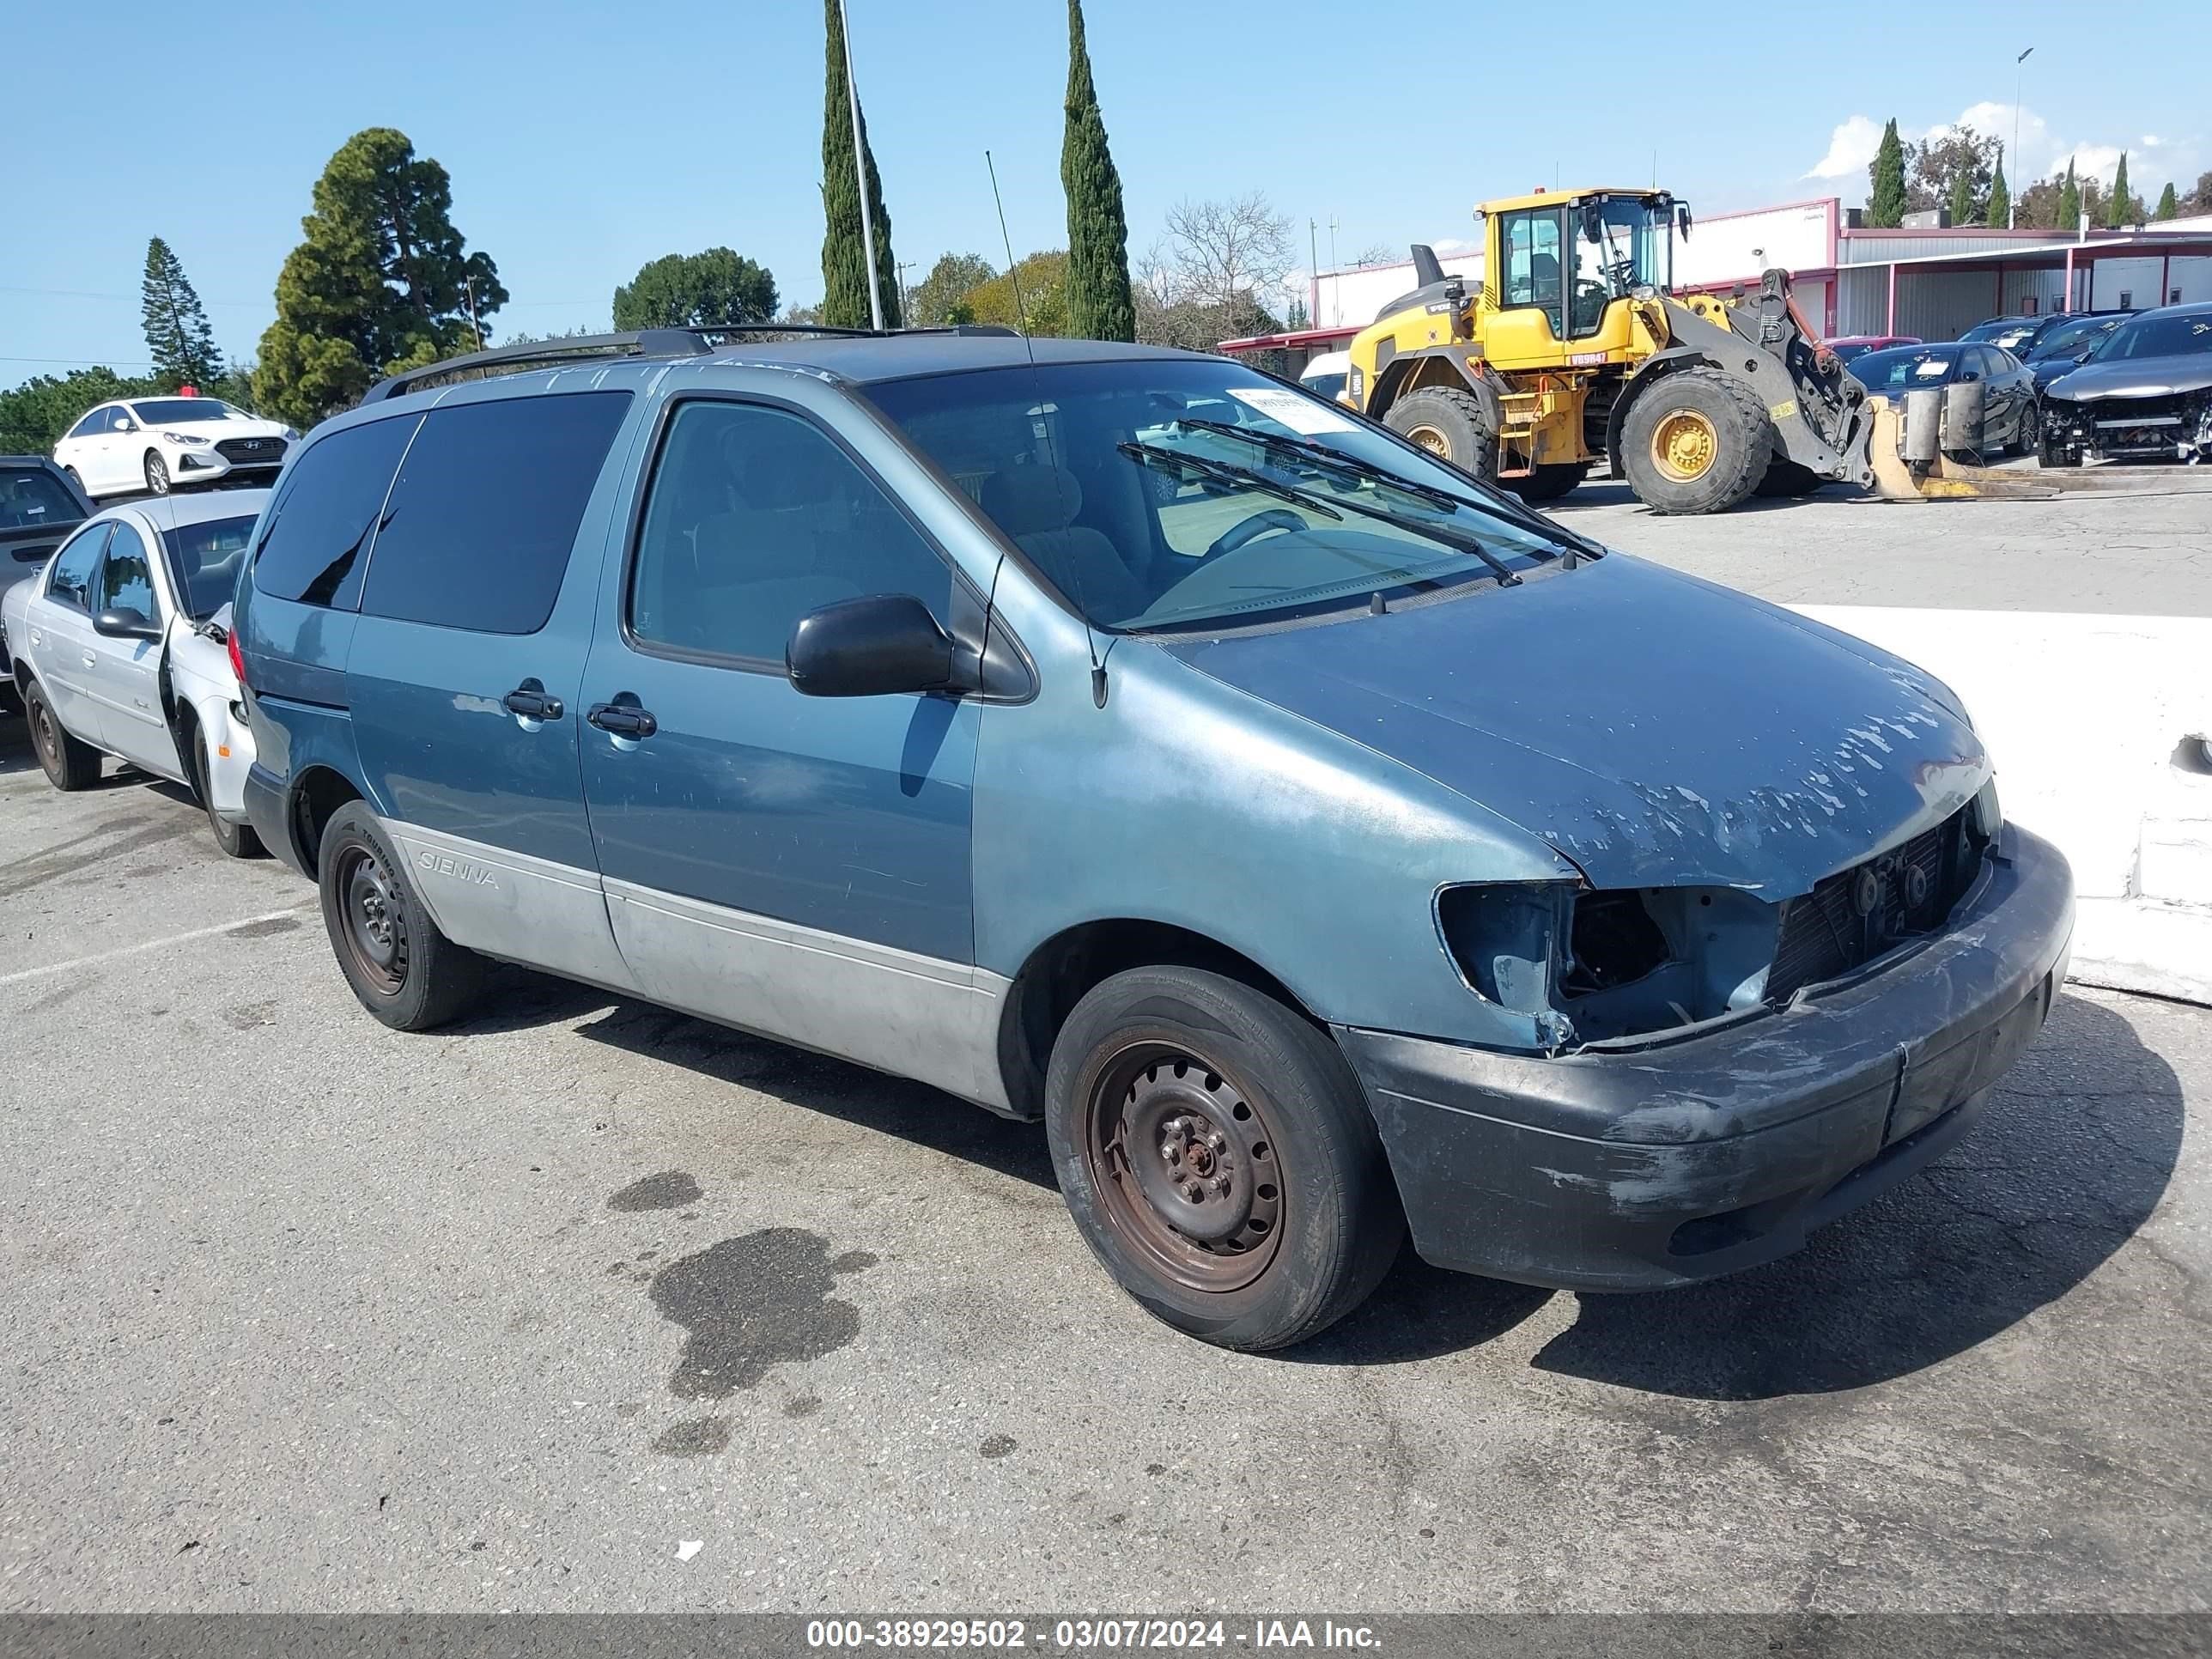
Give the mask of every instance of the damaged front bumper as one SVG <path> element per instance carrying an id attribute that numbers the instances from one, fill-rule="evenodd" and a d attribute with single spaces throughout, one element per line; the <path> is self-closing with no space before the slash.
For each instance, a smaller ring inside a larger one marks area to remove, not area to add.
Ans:
<path id="1" fill-rule="evenodd" d="M 1813 1229 L 1863 1204 L 1939 1154 L 1970 1127 L 1994 1085 L 2038 1034 L 2064 975 L 2074 915 L 2070 870 L 2051 844 L 2008 825 L 1984 873 L 1941 933 L 1771 1014 L 1677 1041 L 1552 1057 L 1492 1052 L 1378 1030 L 1339 1027 L 1335 1035 L 1367 1091 L 1420 1255 L 1438 1266 L 1547 1286 L 1602 1291 L 1674 1287 L 1757 1266 L 1795 1249 Z"/>

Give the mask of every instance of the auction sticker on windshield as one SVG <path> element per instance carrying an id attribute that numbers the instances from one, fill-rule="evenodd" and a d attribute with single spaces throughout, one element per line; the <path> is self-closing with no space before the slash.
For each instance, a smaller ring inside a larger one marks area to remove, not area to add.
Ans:
<path id="1" fill-rule="evenodd" d="M 1305 436 L 1327 432 L 1348 432 L 1358 429 L 1352 421 L 1305 396 L 1280 387 L 1227 386 L 1227 393 L 1262 415 Z"/>

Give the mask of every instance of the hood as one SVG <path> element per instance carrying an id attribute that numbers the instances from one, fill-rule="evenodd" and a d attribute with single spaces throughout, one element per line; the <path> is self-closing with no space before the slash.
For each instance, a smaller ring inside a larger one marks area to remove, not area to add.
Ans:
<path id="1" fill-rule="evenodd" d="M 1456 599 L 1267 633 L 1164 646 L 1193 667 L 1413 767 L 1549 844 L 1602 887 L 1668 884 L 1731 885 L 1786 897 L 1947 816 L 1973 797 L 1990 775 L 1984 750 L 1949 691 L 1930 676 L 1872 647 L 1759 601 L 1616 554 L 1569 572 L 1556 568 L 1515 589 L 1480 589 Z"/>
<path id="2" fill-rule="evenodd" d="M 2195 352 L 2175 356 L 2092 362 L 2075 368 L 2050 384 L 2050 396 L 2074 402 L 2091 402 L 2112 398 L 2164 396 L 2212 387 L 2212 352 Z"/>

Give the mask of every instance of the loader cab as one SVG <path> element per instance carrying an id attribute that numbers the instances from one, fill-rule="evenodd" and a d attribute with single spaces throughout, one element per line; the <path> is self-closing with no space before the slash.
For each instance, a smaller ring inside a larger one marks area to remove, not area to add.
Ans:
<path id="1" fill-rule="evenodd" d="M 1496 313 L 1485 331 L 1486 351 L 1493 362 L 1535 365 L 1565 344 L 1577 355 L 1626 350 L 1630 325 L 1621 301 L 1670 293 L 1672 234 L 1678 223 L 1686 234 L 1689 210 L 1665 192 L 1591 191 L 1542 193 L 1484 204 L 1478 210 L 1486 222 L 1486 306 Z"/>

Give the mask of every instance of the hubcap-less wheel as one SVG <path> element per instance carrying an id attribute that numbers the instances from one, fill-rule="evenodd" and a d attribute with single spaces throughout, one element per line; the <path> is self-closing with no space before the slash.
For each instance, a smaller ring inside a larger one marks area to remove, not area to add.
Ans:
<path id="1" fill-rule="evenodd" d="M 29 714 L 32 733 L 42 761 L 49 773 L 58 771 L 61 764 L 62 754 L 60 733 L 43 696 L 34 696 L 29 702 Z"/>
<path id="2" fill-rule="evenodd" d="M 396 994 L 404 984 L 407 972 L 407 938 L 403 914 L 389 877 L 371 849 L 357 845 L 343 848 L 336 878 L 343 908 L 345 941 L 356 964 L 376 987 L 388 994 Z"/>
<path id="3" fill-rule="evenodd" d="M 144 469 L 146 483 L 149 491 L 157 495 L 168 494 L 170 489 L 170 477 L 165 463 L 158 454 L 149 453 L 146 458 Z"/>
<path id="4" fill-rule="evenodd" d="M 1282 1231 L 1281 1178 L 1259 1100 L 1200 1060 L 1172 1046 L 1149 1042 L 1125 1050 L 1102 1070 L 1089 1103 L 1085 1152 L 1101 1195 L 1103 1217 L 1121 1237 L 1173 1280 L 1195 1290 L 1224 1293 L 1255 1281 L 1274 1258 Z"/>
<path id="5" fill-rule="evenodd" d="M 1451 459 L 1449 443 L 1443 434 L 1432 427 L 1423 425 L 1412 428 L 1403 434 L 1410 441 L 1437 458 L 1448 461 Z"/>
<path id="6" fill-rule="evenodd" d="M 1710 471 L 1718 453 L 1719 440 L 1713 424 L 1703 413 L 1691 410 L 1679 410 L 1661 419 L 1650 440 L 1652 461 L 1662 474 L 1675 483 L 1692 483 Z"/>

